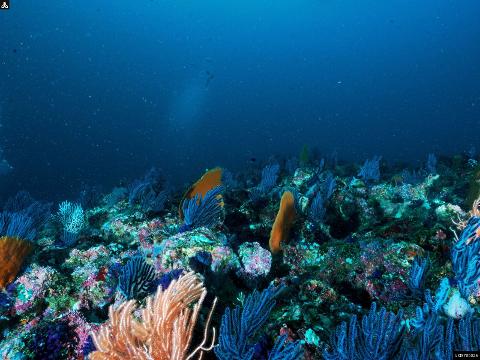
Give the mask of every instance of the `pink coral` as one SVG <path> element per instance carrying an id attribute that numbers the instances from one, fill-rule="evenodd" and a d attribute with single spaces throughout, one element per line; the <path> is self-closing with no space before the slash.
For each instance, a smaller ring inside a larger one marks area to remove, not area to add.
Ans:
<path id="1" fill-rule="evenodd" d="M 14 304 L 14 309 L 17 314 L 22 314 L 34 307 L 35 303 L 45 297 L 52 283 L 55 270 L 49 267 L 41 267 L 37 265 L 33 265 L 29 270 L 15 281 L 16 300 Z"/>
<path id="2" fill-rule="evenodd" d="M 239 275 L 245 277 L 249 279 L 254 279 L 268 275 L 270 271 L 272 261 L 272 257 L 270 252 L 266 249 L 262 248 L 258 242 L 252 243 L 245 243 L 240 246 L 239 250 L 239 254 L 242 265 L 243 265 L 241 270 L 239 270 Z"/>

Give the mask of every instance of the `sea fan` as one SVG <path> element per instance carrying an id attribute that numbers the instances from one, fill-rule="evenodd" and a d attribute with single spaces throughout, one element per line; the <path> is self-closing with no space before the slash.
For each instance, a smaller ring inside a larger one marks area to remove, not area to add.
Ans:
<path id="1" fill-rule="evenodd" d="M 345 321 L 337 328 L 331 342 L 332 351 L 324 351 L 323 354 L 326 360 L 333 360 L 354 359 L 365 360 L 370 359 L 385 360 L 394 358 L 400 349 L 404 328 L 402 322 L 403 312 L 401 311 L 396 315 L 381 308 L 378 312 L 375 304 L 373 302 L 369 313 L 363 317 L 359 325 L 356 316 L 351 316 L 348 328 Z"/>
<path id="2" fill-rule="evenodd" d="M 155 279 L 155 271 L 154 267 L 147 263 L 143 257 L 139 256 L 135 256 L 128 261 L 123 267 L 120 274 L 118 287 L 123 296 L 128 300 L 134 299 L 138 299 L 150 293 Z"/>
<path id="3" fill-rule="evenodd" d="M 217 186 L 207 192 L 203 198 L 198 194 L 190 200 L 185 200 L 182 207 L 184 216 L 184 225 L 181 230 L 183 231 L 190 230 L 200 227 L 212 227 L 220 223 L 223 215 L 223 205 L 222 198 L 223 186 Z"/>
<path id="4" fill-rule="evenodd" d="M 219 344 L 215 349 L 215 353 L 220 360 L 251 360 L 254 354 L 255 348 L 252 341 L 258 331 L 268 318 L 275 304 L 275 298 L 284 288 L 271 286 L 261 292 L 254 290 L 247 298 L 244 303 L 243 308 L 237 307 L 234 309 L 227 308 L 222 318 L 220 331 Z M 278 352 L 283 348 L 283 343 L 277 343 L 274 349 L 271 359 L 278 359 Z M 284 349 L 285 353 L 297 353 L 295 349 L 289 347 Z"/>

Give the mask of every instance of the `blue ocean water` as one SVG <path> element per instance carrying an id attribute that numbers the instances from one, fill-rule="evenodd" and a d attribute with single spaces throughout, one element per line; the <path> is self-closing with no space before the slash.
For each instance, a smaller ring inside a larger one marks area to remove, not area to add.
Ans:
<path id="1" fill-rule="evenodd" d="M 300 0 L 188 1 L 49 1 L 11 0 L 9 11 L 0 11 L 0 147 L 3 151 L 0 160 L 0 197 L 5 198 L 25 188 L 36 197 L 60 200 L 77 193 L 83 184 L 100 184 L 108 189 L 122 181 L 126 183 L 141 176 L 152 166 L 160 167 L 175 185 L 189 183 L 208 166 L 223 165 L 234 171 L 245 167 L 253 159 L 265 160 L 272 156 L 297 155 L 305 144 L 325 155 L 336 150 L 340 158 L 359 162 L 374 155 L 380 155 L 388 161 L 424 162 L 427 153 L 452 154 L 466 151 L 475 145 L 479 150 L 480 112 L 480 4 L 477 0 L 367 1 Z"/>

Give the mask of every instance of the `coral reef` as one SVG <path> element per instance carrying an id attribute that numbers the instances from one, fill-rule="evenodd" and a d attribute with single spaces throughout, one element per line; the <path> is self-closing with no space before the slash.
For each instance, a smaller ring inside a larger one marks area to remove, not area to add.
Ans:
<path id="1" fill-rule="evenodd" d="M 185 191 L 172 188 L 155 168 L 128 186 L 113 188 L 110 194 L 99 196 L 98 190 L 83 189 L 78 202 L 60 202 L 57 214 L 51 217 L 50 204 L 34 200 L 27 192 L 20 192 L 5 203 L 0 219 L 0 359 L 196 359 L 254 359 L 258 360 L 333 359 L 451 359 L 454 350 L 480 351 L 480 200 L 471 197 L 477 192 L 478 160 L 463 154 L 452 158 L 430 155 L 419 169 L 406 168 L 375 157 L 362 164 L 340 163 L 335 156 L 325 161 L 306 151 L 301 160 L 273 158 L 237 173 L 220 168 L 211 169 Z"/>

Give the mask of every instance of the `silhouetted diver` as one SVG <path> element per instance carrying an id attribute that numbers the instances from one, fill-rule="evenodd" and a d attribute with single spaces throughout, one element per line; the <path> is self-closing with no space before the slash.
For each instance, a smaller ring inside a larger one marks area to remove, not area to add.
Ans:
<path id="1" fill-rule="evenodd" d="M 205 88 L 208 89 L 208 87 L 211 81 L 213 80 L 214 76 L 211 72 L 207 70 L 206 73 L 207 74 L 207 78 L 205 84 Z"/>

